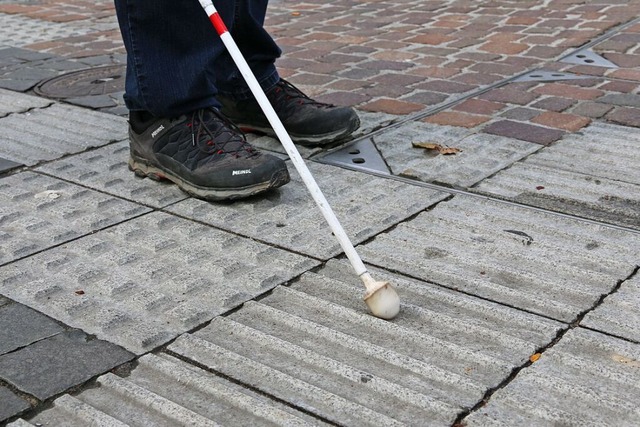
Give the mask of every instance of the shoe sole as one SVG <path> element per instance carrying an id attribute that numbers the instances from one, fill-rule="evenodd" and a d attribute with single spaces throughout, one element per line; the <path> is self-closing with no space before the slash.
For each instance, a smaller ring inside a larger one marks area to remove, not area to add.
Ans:
<path id="1" fill-rule="evenodd" d="M 128 165 L 130 170 L 140 177 L 147 177 L 154 180 L 159 181 L 169 180 L 178 186 L 183 191 L 192 196 L 209 201 L 213 201 L 234 200 L 249 197 L 273 189 L 280 187 L 286 184 L 291 180 L 287 169 L 282 169 L 273 173 L 270 180 L 244 187 L 219 189 L 215 188 L 198 186 L 188 182 L 175 175 L 170 172 L 149 164 L 145 161 L 130 157 Z"/>
<path id="2" fill-rule="evenodd" d="M 317 146 L 329 144 L 340 140 L 350 135 L 360 127 L 360 122 L 359 117 L 349 123 L 349 126 L 344 129 L 329 133 L 313 135 L 303 135 L 292 133 L 288 133 L 294 143 L 303 146 Z M 241 123 L 236 125 L 245 133 L 256 132 L 277 138 L 277 135 L 271 127 L 260 127 Z"/>

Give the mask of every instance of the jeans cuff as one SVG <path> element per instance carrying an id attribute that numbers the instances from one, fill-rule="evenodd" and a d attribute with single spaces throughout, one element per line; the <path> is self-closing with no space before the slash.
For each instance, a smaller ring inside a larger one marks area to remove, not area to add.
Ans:
<path id="1" fill-rule="evenodd" d="M 233 91 L 226 91 L 219 88 L 219 94 L 233 99 L 236 101 L 242 101 L 250 99 L 254 97 L 249 87 L 245 84 L 243 88 L 237 88 Z M 273 70 L 269 75 L 263 78 L 258 80 L 259 84 L 265 92 L 272 88 L 274 86 L 280 81 L 280 77 L 277 70 Z"/>

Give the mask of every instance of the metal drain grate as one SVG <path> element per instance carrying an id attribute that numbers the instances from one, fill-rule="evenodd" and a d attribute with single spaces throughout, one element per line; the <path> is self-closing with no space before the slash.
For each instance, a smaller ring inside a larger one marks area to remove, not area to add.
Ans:
<path id="1" fill-rule="evenodd" d="M 371 139 L 367 138 L 356 142 L 346 147 L 321 157 L 318 160 L 326 164 L 341 166 L 351 169 L 362 170 L 390 175 L 390 170 Z"/>
<path id="2" fill-rule="evenodd" d="M 38 95 L 50 98 L 59 99 L 101 95 L 124 91 L 126 65 L 109 65 L 107 66 L 97 67 L 73 72 L 61 75 L 41 82 L 34 90 Z"/>

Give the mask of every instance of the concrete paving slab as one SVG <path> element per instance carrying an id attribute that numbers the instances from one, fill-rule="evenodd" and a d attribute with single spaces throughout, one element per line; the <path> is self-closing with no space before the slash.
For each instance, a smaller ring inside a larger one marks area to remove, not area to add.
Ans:
<path id="1" fill-rule="evenodd" d="M 65 158 L 40 166 L 37 170 L 104 192 L 156 208 L 161 208 L 187 198 L 187 194 L 171 183 L 139 178 L 128 169 L 129 149 L 128 141 L 124 141 Z"/>
<path id="2" fill-rule="evenodd" d="M 196 199 L 189 199 L 169 207 L 169 211 L 231 231 L 312 256 L 327 259 L 343 252 L 325 220 L 293 166 L 288 164 L 293 181 L 279 190 L 258 198 L 226 204 L 212 204 Z M 392 180 L 382 178 L 308 161 L 308 166 L 354 244 L 361 242 L 417 213 L 435 203 L 446 198 L 448 194 Z"/>
<path id="3" fill-rule="evenodd" d="M 628 277 L 637 265 L 640 242 L 637 234 L 509 204 L 476 197 L 458 195 L 449 201 L 441 203 L 434 209 L 396 227 L 393 231 L 379 235 L 371 242 L 358 248 L 365 261 L 448 287 L 457 289 L 495 301 L 567 322 L 573 321 L 579 313 L 591 308 L 600 296 L 611 291 L 619 281 Z"/>
<path id="4" fill-rule="evenodd" d="M 55 319 L 122 346 L 137 354 L 144 353 L 274 287 L 317 265 L 315 261 L 164 213 L 152 213 L 5 266 L 0 269 L 0 293 L 40 311 Z"/>
<path id="5" fill-rule="evenodd" d="M 54 336 L 14 352 L 0 356 L 0 377 L 17 388 L 36 397 L 41 400 L 47 399 L 72 387 L 85 382 L 93 377 L 106 372 L 132 359 L 134 355 L 117 346 L 110 343 L 92 338 L 78 330 L 70 330 Z"/>
<path id="6" fill-rule="evenodd" d="M 279 287 L 269 296 L 257 302 L 246 303 L 243 308 L 224 318 L 216 318 L 210 325 L 196 333 L 180 337 L 169 350 L 332 422 L 351 425 L 450 425 L 459 412 L 481 400 L 487 388 L 498 385 L 514 367 L 522 363 L 541 346 L 551 341 L 562 324 L 417 281 L 375 271 L 375 276 L 395 283 L 403 300 L 403 311 L 390 323 L 365 314 L 362 285 L 346 263 L 331 260 L 325 268 L 316 273 L 307 273 L 291 287 Z"/>
<path id="7" fill-rule="evenodd" d="M 637 148 L 640 144 L 640 138 L 632 128 L 602 123 L 595 123 L 578 134 L 569 135 L 552 146 L 548 147 L 477 185 L 473 190 L 480 193 L 496 196 L 517 202 L 628 227 L 640 230 L 640 155 Z"/>
<path id="8" fill-rule="evenodd" d="M 2 117 L 12 113 L 20 113 L 35 108 L 43 108 L 53 104 L 53 101 L 34 96 L 26 95 L 7 90 L 0 89 L 0 117 Z"/>
<path id="9" fill-rule="evenodd" d="M 442 183 L 456 187 L 466 188 L 540 149 L 539 145 L 509 138 L 492 135 L 474 133 L 464 128 L 437 125 L 419 122 L 414 122 L 375 136 L 373 140 L 390 168 L 393 174 L 405 176 L 427 182 Z M 460 149 L 463 151 L 453 155 L 438 155 L 432 151 L 411 147 L 414 142 L 427 142 Z"/>
<path id="10" fill-rule="evenodd" d="M 0 126 L 4 130 L 0 136 L 0 157 L 31 166 L 43 161 L 52 160 L 59 158 L 67 154 L 79 153 L 89 148 L 102 146 L 113 142 L 127 139 L 127 124 L 125 118 L 71 106 L 59 104 L 54 104 L 47 108 L 35 109 L 23 114 L 13 114 L 0 119 Z"/>
<path id="11" fill-rule="evenodd" d="M 613 338 L 599 333 L 578 328 L 567 333 L 558 344 L 544 353 L 540 359 L 531 366 L 520 372 L 510 384 L 493 395 L 488 403 L 464 421 L 469 426 L 502 426 L 525 425 L 548 426 L 565 425 L 569 426 L 608 425 L 630 426 L 637 425 L 640 415 L 640 362 L 638 358 L 640 345 Z"/>
<path id="12" fill-rule="evenodd" d="M 637 308 L 640 307 L 640 277 L 636 274 L 633 278 L 623 283 L 618 291 L 606 298 L 603 303 L 595 310 L 591 312 L 586 316 L 581 324 L 585 326 L 634 341 L 640 344 L 640 313 Z"/>
<path id="13" fill-rule="evenodd" d="M 0 183 L 0 265 L 74 239 L 85 234 L 101 229 L 149 211 L 150 209 L 60 180 L 32 172 L 23 172 L 3 178 Z"/>
<path id="14" fill-rule="evenodd" d="M 6 305 L 0 305 L 0 355 L 13 351 L 19 348 L 27 346 L 33 343 L 65 331 L 63 327 L 49 318 L 23 305 L 13 303 Z"/>
<path id="15" fill-rule="evenodd" d="M 97 387 L 86 390 L 75 396 L 63 396 L 55 401 L 52 408 L 29 420 L 30 425 L 59 425 L 85 427 L 88 420 L 111 426 L 164 426 L 187 425 L 290 426 L 324 425 L 320 421 L 281 403 L 175 358 L 163 354 L 143 356 L 130 375 L 124 378 L 109 374 L 99 378 Z"/>
<path id="16" fill-rule="evenodd" d="M 9 418 L 17 415 L 26 410 L 30 408 L 29 403 L 25 400 L 19 397 L 9 390 L 8 388 L 0 386 L 0 420 L 5 420 Z"/>

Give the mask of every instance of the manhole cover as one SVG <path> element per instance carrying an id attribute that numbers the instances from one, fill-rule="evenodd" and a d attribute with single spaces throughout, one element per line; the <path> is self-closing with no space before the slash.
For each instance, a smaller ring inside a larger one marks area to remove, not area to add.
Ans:
<path id="1" fill-rule="evenodd" d="M 38 95 L 50 98 L 74 98 L 79 97 L 101 95 L 124 91 L 126 66 L 124 65 L 110 65 L 77 71 L 61 75 L 41 82 L 34 90 Z"/>

